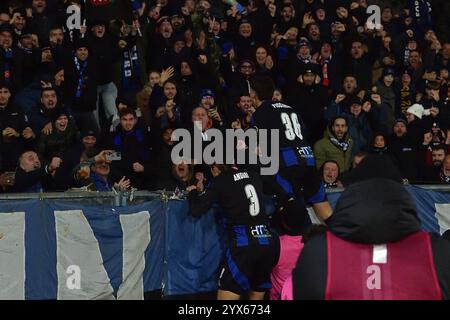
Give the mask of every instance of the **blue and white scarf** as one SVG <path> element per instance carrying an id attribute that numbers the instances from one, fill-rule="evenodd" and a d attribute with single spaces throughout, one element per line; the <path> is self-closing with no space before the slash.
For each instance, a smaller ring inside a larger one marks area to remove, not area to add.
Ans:
<path id="1" fill-rule="evenodd" d="M 124 89 L 132 89 L 136 87 L 141 87 L 140 80 L 140 72 L 141 68 L 139 60 L 137 46 L 133 45 L 128 49 L 123 52 L 122 67 L 122 85 Z"/>
<path id="2" fill-rule="evenodd" d="M 84 75 L 87 68 L 88 62 L 87 60 L 86 60 L 81 63 L 80 62 L 77 57 L 74 57 L 74 61 L 77 69 L 79 73 L 78 83 L 77 85 L 76 98 L 80 98 L 81 97 L 83 88 L 85 84 L 84 81 Z"/>
<path id="3" fill-rule="evenodd" d="M 343 141 L 341 142 L 337 139 L 333 137 L 330 137 L 330 142 L 335 146 L 345 152 L 346 151 L 347 151 L 350 145 L 348 141 Z"/>

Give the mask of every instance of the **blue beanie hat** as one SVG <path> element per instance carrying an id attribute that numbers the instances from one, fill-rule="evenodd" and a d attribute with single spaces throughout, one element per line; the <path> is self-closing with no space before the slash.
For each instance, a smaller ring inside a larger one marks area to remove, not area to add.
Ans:
<path id="1" fill-rule="evenodd" d="M 395 77 L 395 70 L 393 68 L 389 67 L 385 67 L 383 70 L 382 76 L 383 78 L 388 75 L 393 75 L 391 76 Z"/>
<path id="2" fill-rule="evenodd" d="M 208 96 L 215 98 L 215 94 L 213 90 L 209 89 L 203 89 L 200 94 L 201 99 L 202 98 Z"/>

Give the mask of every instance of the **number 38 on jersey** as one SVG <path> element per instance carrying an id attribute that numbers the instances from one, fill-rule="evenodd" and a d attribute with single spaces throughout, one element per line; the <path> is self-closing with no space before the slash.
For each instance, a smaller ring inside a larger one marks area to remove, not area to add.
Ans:
<path id="1" fill-rule="evenodd" d="M 291 141 L 295 140 L 296 137 L 302 140 L 303 140 L 303 136 L 301 130 L 301 125 L 300 125 L 298 117 L 296 113 L 291 113 L 290 115 L 284 112 L 280 114 L 281 116 L 281 120 L 283 124 L 285 127 L 285 135 L 287 139 Z"/>

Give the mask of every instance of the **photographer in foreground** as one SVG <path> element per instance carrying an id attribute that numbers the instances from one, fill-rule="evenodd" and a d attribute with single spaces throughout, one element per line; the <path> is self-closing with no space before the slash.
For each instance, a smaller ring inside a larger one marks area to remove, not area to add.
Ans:
<path id="1" fill-rule="evenodd" d="M 306 244 L 292 274 L 292 281 L 287 281 L 283 289 L 284 298 L 330 300 L 433 300 L 450 299 L 450 244 L 438 236 L 421 231 L 421 223 L 417 215 L 413 200 L 401 183 L 401 174 L 394 168 L 389 168 L 389 162 L 378 155 L 367 156 L 355 171 L 355 179 L 342 194 L 337 203 L 334 213 L 327 222 L 328 231 L 313 236 Z"/>

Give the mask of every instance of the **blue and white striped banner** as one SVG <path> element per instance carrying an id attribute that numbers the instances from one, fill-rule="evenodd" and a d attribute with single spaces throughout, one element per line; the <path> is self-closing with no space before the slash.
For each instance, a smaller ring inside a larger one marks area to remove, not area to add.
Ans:
<path id="1" fill-rule="evenodd" d="M 163 276 L 164 238 L 164 211 L 162 202 L 157 200 L 140 205 L 124 208 L 116 208 L 97 206 L 87 206 L 49 201 L 30 200 L 26 201 L 5 201 L 0 203 L 0 299 L 143 299 L 144 292 L 160 289 Z"/>
<path id="2" fill-rule="evenodd" d="M 145 292 L 162 289 L 165 295 L 179 295 L 213 291 L 217 289 L 217 279 L 219 268 L 226 244 L 221 222 L 214 209 L 197 220 L 189 215 L 187 202 L 174 200 L 165 203 L 158 199 L 143 204 L 126 207 L 88 206 L 60 201 L 42 200 L 0 201 L 0 299 L 142 299 Z M 408 185 L 408 190 L 416 202 L 417 210 L 424 230 L 441 234 L 450 227 L 450 194 L 432 191 Z M 327 195 L 333 207 L 341 193 L 332 193 Z"/>
<path id="3" fill-rule="evenodd" d="M 406 186 L 406 188 L 415 201 L 418 215 L 422 223 L 422 228 L 426 231 L 441 234 L 450 228 L 450 193 L 438 192 L 414 186 Z M 328 198 L 333 208 L 334 208 L 341 192 L 327 194 Z"/>

